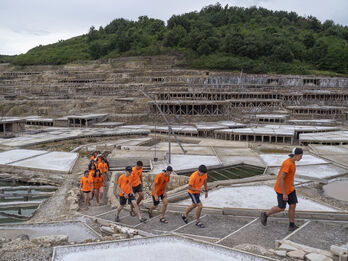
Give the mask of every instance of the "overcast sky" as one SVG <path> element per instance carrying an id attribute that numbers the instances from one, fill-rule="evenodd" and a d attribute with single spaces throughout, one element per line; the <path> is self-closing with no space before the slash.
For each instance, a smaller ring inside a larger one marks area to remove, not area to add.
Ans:
<path id="1" fill-rule="evenodd" d="M 190 0 L 76 0 L 0 0 L 0 54 L 18 54 L 27 52 L 30 49 L 41 44 L 43 45 L 56 42 L 60 40 L 86 33 L 93 24 L 96 28 L 103 27 L 116 18 L 125 18 L 136 21 L 139 16 L 146 15 L 152 18 L 157 18 L 166 21 L 174 14 L 180 14 L 192 11 L 199 11 L 202 7 L 219 2 L 222 5 L 249 7 L 255 5 L 274 10 L 294 11 L 303 16 L 313 15 L 323 22 L 328 19 L 332 20 L 336 23 L 343 25 L 348 25 L 348 0 L 234 0 L 228 1 Z"/>

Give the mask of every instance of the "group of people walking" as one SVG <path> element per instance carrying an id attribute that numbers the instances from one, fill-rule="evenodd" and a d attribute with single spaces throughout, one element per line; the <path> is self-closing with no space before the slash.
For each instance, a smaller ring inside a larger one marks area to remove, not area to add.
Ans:
<path id="1" fill-rule="evenodd" d="M 298 228 L 295 224 L 295 209 L 298 202 L 295 189 L 293 184 L 296 167 L 295 162 L 302 160 L 303 150 L 300 148 L 294 148 L 288 158 L 283 162 L 278 175 L 276 183 L 274 188 L 277 196 L 278 205 L 272 208 L 266 212 L 262 212 L 260 219 L 262 224 L 266 227 L 268 217 L 272 215 L 285 210 L 287 204 L 289 204 L 289 231 L 293 231 Z M 135 167 L 127 166 L 124 173 L 118 179 L 117 186 L 119 197 L 119 205 L 116 211 L 115 221 L 120 222 L 120 213 L 127 203 L 130 205 L 130 216 L 137 216 L 140 222 L 145 222 L 147 219 L 143 217 L 139 207 L 140 202 L 144 199 L 143 188 L 143 176 L 142 178 L 143 163 L 138 160 Z M 108 174 L 108 164 L 106 160 L 96 154 L 91 157 L 90 170 L 85 172 L 85 176 L 81 178 L 81 190 L 83 191 L 87 209 L 92 193 L 92 189 L 99 205 L 103 194 L 103 187 L 105 184 L 105 179 L 109 179 Z M 195 221 L 195 225 L 200 228 L 206 227 L 200 220 L 201 213 L 203 206 L 199 195 L 204 194 L 206 199 L 208 197 L 207 176 L 207 167 L 204 165 L 200 165 L 197 171 L 193 172 L 189 179 L 187 191 L 192 203 L 181 216 L 183 222 L 187 224 L 189 222 L 188 215 L 194 209 L 196 209 Z M 151 186 L 152 201 L 152 205 L 148 210 L 149 219 L 153 217 L 153 212 L 159 205 L 161 200 L 163 204 L 160 214 L 159 221 L 166 224 L 169 223 L 165 216 L 168 203 L 167 194 L 167 185 L 170 181 L 170 177 L 173 171 L 172 166 L 167 166 L 161 173 L 157 174 Z"/>
<path id="2" fill-rule="evenodd" d="M 90 161 L 88 166 L 88 170 L 84 170 L 84 175 L 80 181 L 80 190 L 82 191 L 85 204 L 85 210 L 88 210 L 88 206 L 90 206 L 90 201 L 95 198 L 97 206 L 101 204 L 103 197 L 105 184 L 106 180 L 109 180 L 109 174 L 108 176 L 109 168 L 109 164 L 105 157 L 97 151 L 95 151 L 90 158 Z"/>

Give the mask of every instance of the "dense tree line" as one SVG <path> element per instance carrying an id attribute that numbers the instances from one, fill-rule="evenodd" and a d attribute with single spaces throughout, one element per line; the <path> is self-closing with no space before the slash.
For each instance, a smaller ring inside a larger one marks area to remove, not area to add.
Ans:
<path id="1" fill-rule="evenodd" d="M 348 74 L 348 27 L 339 25 L 330 20 L 321 23 L 318 19 L 312 16 L 304 17 L 298 16 L 295 12 L 275 11 L 255 7 L 247 8 L 223 6 L 217 4 L 205 7 L 199 12 L 192 12 L 180 15 L 174 15 L 168 20 L 166 25 L 163 21 L 142 16 L 136 21 L 130 21 L 122 18 L 116 19 L 106 26 L 98 29 L 91 27 L 87 34 L 46 46 L 39 46 L 32 49 L 25 54 L 14 57 L 13 63 L 18 65 L 37 64 L 62 64 L 78 60 L 82 60 L 141 55 L 154 55 L 179 52 L 184 53 L 187 58 L 187 66 L 194 68 L 240 70 L 251 73 L 294 73 L 299 74 L 332 72 L 342 74 Z"/>

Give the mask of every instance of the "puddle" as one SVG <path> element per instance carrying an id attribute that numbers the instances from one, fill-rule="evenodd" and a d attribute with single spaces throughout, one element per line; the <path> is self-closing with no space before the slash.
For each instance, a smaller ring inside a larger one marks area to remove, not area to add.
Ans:
<path id="1" fill-rule="evenodd" d="M 323 187 L 325 195 L 336 199 L 339 200 L 347 201 L 348 203 L 348 189 L 347 191 L 348 185 L 348 179 L 343 179 L 345 180 L 339 180 L 331 182 Z"/>

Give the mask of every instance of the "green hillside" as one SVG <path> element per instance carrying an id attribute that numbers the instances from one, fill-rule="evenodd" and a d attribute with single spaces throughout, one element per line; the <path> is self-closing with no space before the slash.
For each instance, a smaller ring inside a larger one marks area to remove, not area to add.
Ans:
<path id="1" fill-rule="evenodd" d="M 197 68 L 227 70 L 242 70 L 249 73 L 321 74 L 334 75 L 348 75 L 348 27 L 337 25 L 332 21 L 326 21 L 322 24 L 316 17 L 302 17 L 293 12 L 275 11 L 254 7 L 248 8 L 232 7 L 216 4 L 204 8 L 199 12 L 192 12 L 180 15 L 173 15 L 167 22 L 167 26 L 163 21 L 145 16 L 139 17 L 138 21 L 131 21 L 120 18 L 113 21 L 104 28 L 96 29 L 92 26 L 87 34 L 49 45 L 35 47 L 25 54 L 14 57 L 12 63 L 16 65 L 51 64 L 63 64 L 78 60 L 86 60 L 127 56 L 170 54 L 181 53 L 185 55 L 187 59 L 186 67 Z"/>

